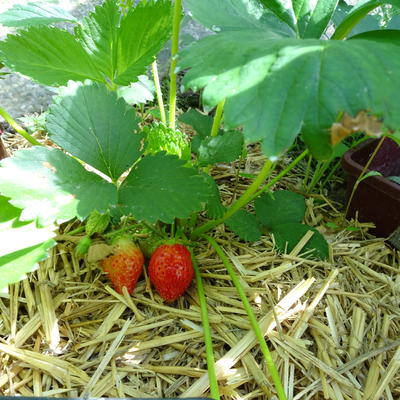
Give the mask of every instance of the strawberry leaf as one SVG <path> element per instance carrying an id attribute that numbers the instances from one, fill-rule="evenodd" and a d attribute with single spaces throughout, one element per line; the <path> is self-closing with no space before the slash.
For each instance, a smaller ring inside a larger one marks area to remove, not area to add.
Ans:
<path id="1" fill-rule="evenodd" d="M 0 192 L 4 195 L 11 198 L 11 203 L 15 206 L 22 208 L 21 220 L 31 220 L 37 218 L 40 224 L 47 225 L 55 221 L 60 223 L 76 217 L 83 219 L 87 217 L 92 210 L 96 209 L 100 212 L 105 212 L 111 204 L 115 204 L 117 199 L 116 187 L 106 181 L 96 174 L 86 171 L 84 167 L 71 157 L 54 148 L 32 147 L 34 148 L 17 151 L 14 156 L 3 160 L 0 164 Z"/>
<path id="2" fill-rule="evenodd" d="M 71 83 L 62 93 L 62 94 L 49 109 L 46 126 L 53 141 L 74 156 L 86 162 L 108 176 L 115 182 L 141 155 L 141 145 L 142 135 L 133 132 L 137 128 L 138 120 L 134 111 L 122 98 L 118 98 L 116 93 L 108 91 L 105 86 L 94 84 L 86 85 Z"/>
<path id="3" fill-rule="evenodd" d="M 292 192 L 284 190 L 276 191 L 270 194 L 263 194 L 255 200 L 255 205 L 256 215 L 263 225 L 269 229 L 273 229 L 275 226 L 287 223 L 298 223 L 302 221 L 305 215 L 306 207 L 304 197 Z"/>
<path id="4" fill-rule="evenodd" d="M 292 36 L 294 32 L 290 29 L 270 12 L 257 0 L 204 0 L 200 1 L 196 0 L 186 0 L 185 5 L 190 11 L 194 19 L 206 27 L 216 32 L 225 31 L 251 30 L 272 31 L 276 31 L 286 36 Z"/>
<path id="5" fill-rule="evenodd" d="M 194 169 L 187 166 L 185 161 L 181 160 L 177 157 L 163 153 L 157 153 L 153 155 L 146 155 L 130 173 L 121 186 L 119 201 L 136 219 L 154 223 L 158 220 L 167 223 L 172 223 L 175 218 L 189 218 L 191 214 L 202 210 L 202 203 L 207 201 L 210 194 L 210 189 L 205 179 Z"/>
<path id="6" fill-rule="evenodd" d="M 11 69 L 19 72 L 32 78 L 42 84 L 52 86 L 58 86 L 67 84 L 68 80 L 82 81 L 88 79 L 101 82 L 104 80 L 102 75 L 82 47 L 75 37 L 66 31 L 52 27 L 43 26 L 39 26 L 20 31 L 15 35 L 8 35 L 5 41 L 0 42 L 0 52 L 5 65 Z"/>
<path id="7" fill-rule="evenodd" d="M 386 127 L 394 130 L 400 127 L 399 103 L 387 101 L 400 91 L 400 76 L 393 71 L 400 70 L 399 31 L 391 31 L 389 35 L 384 31 L 343 41 L 304 39 L 271 39 L 270 35 L 259 32 L 244 31 L 240 32 L 225 32 L 202 39 L 182 51 L 180 64 L 181 69 L 191 68 L 186 74 L 183 82 L 186 87 L 203 88 L 203 102 L 213 107 L 226 98 L 225 121 L 229 126 L 243 126 L 244 138 L 249 142 L 263 141 L 263 152 L 270 157 L 277 157 L 290 146 L 301 130 L 304 139 L 311 150 L 319 158 L 328 158 L 331 154 L 330 128 L 341 111 L 355 116 L 361 110 L 367 110 L 383 119 Z"/>
<path id="8" fill-rule="evenodd" d="M 207 183 L 210 188 L 210 195 L 206 205 L 207 216 L 212 219 L 216 219 L 221 218 L 224 214 L 226 210 L 222 203 L 218 186 L 214 179 L 209 175 L 204 173 L 202 175 L 207 182 Z"/>
<path id="9" fill-rule="evenodd" d="M 234 215 L 226 220 L 225 223 L 228 227 L 242 239 L 246 241 L 253 242 L 259 240 L 262 234 L 261 227 L 255 216 L 245 210 L 241 209 L 242 210 L 237 211 Z"/>
<path id="10" fill-rule="evenodd" d="M 197 151 L 199 164 L 201 166 L 206 166 L 220 162 L 224 162 L 226 163 L 234 161 L 239 158 L 243 151 L 244 142 L 242 133 L 238 131 L 229 131 L 231 132 L 226 132 L 215 137 L 210 136 L 202 140 L 202 141 Z"/>
<path id="11" fill-rule="evenodd" d="M 17 4 L 10 8 L 0 15 L 0 24 L 9 27 L 24 27 L 49 24 L 66 21 L 71 22 L 76 22 L 76 18 L 65 10 L 53 4 L 49 4 L 48 2 L 34 2 L 36 3 Z"/>
<path id="12" fill-rule="evenodd" d="M 325 239 L 315 228 L 299 223 L 288 223 L 280 225 L 276 225 L 272 232 L 275 239 L 275 243 L 280 252 L 289 254 L 309 230 L 313 231 L 314 234 L 303 248 L 302 253 L 308 253 L 306 257 L 312 257 L 320 259 L 327 259 L 329 256 L 329 245 Z"/>
<path id="13" fill-rule="evenodd" d="M 119 85 L 128 85 L 138 77 L 146 72 L 146 67 L 150 64 L 169 38 L 171 31 L 171 2 L 166 0 L 141 2 L 134 8 L 132 8 L 122 20 L 117 33 L 118 37 L 118 44 L 116 52 L 115 76 L 110 77 Z"/>
<path id="14" fill-rule="evenodd" d="M 97 6 L 94 12 L 84 18 L 81 24 L 76 26 L 75 31 L 75 37 L 79 40 L 83 47 L 102 74 L 111 79 L 113 78 L 116 68 L 116 54 L 117 32 L 120 19 L 120 13 L 117 3 L 113 0 L 107 0 L 101 6 Z"/>
<path id="15" fill-rule="evenodd" d="M 0 196 L 0 290 L 6 288 L 8 284 L 12 284 L 24 278 L 25 274 L 36 269 L 39 262 L 47 257 L 47 251 L 57 243 L 52 239 L 55 235 L 54 230 L 57 228 L 53 225 L 45 227 L 37 227 L 36 221 L 20 221 L 21 210 L 13 206 L 9 203 L 7 198 Z"/>

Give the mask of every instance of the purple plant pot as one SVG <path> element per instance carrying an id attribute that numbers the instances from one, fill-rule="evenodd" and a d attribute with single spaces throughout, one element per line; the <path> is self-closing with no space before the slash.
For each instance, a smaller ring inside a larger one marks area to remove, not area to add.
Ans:
<path id="1" fill-rule="evenodd" d="M 366 179 L 361 182 L 356 190 L 348 211 L 347 218 L 355 217 L 357 211 L 359 221 L 364 222 L 373 222 L 377 228 L 370 231 L 377 236 L 387 237 L 400 226 L 400 185 L 386 178 L 390 176 L 400 176 L 400 146 L 393 139 L 386 138 L 371 164 L 368 171 L 379 171 L 384 176 L 373 176 Z M 348 173 L 347 190 L 347 198 L 349 198 L 353 189 L 354 185 L 373 152 L 379 140 L 375 139 L 371 139 L 362 143 L 357 147 L 346 152 L 342 160 L 343 169 Z"/>

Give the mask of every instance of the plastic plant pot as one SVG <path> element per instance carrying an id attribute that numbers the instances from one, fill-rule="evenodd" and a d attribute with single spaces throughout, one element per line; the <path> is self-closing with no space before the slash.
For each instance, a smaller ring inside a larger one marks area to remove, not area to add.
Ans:
<path id="1" fill-rule="evenodd" d="M 400 175 L 400 147 L 396 142 L 386 137 L 369 168 L 369 171 L 379 171 L 383 176 L 372 176 L 367 178 L 361 182 L 356 190 L 348 211 L 347 218 L 354 217 L 358 212 L 358 220 L 362 222 L 373 222 L 377 228 L 371 230 L 371 233 L 377 236 L 387 237 L 400 226 L 400 185 L 386 178 Z M 354 185 L 361 174 L 364 167 L 368 161 L 380 139 L 371 139 L 362 143 L 357 147 L 346 152 L 342 160 L 343 169 L 348 173 L 347 190 L 347 198 L 349 199 L 353 189 Z"/>

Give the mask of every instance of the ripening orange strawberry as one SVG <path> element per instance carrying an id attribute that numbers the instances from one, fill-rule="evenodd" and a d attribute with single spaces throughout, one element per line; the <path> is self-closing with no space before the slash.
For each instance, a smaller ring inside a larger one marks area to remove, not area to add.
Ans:
<path id="1" fill-rule="evenodd" d="M 114 250 L 113 254 L 102 260 L 101 265 L 104 271 L 107 273 L 108 277 L 113 284 L 114 289 L 121 294 L 123 293 L 122 288 L 125 286 L 130 294 L 133 291 L 140 276 L 142 274 L 144 262 L 144 257 L 142 252 L 134 243 L 130 238 L 125 236 L 117 239 L 113 244 Z"/>

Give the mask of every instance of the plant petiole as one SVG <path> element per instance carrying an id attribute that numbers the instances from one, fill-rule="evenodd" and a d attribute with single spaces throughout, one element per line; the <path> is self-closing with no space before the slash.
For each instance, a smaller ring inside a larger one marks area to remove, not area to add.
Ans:
<path id="1" fill-rule="evenodd" d="M 279 374 L 260 328 L 256 317 L 253 311 L 243 288 L 231 263 L 221 248 L 213 238 L 207 235 L 202 235 L 210 244 L 214 249 L 220 258 L 226 268 L 229 275 L 239 295 L 255 335 L 259 343 L 262 352 L 264 356 L 267 367 L 275 386 L 278 397 L 281 400 L 287 400 L 286 395 Z"/>
<path id="2" fill-rule="evenodd" d="M 157 100 L 160 112 L 160 116 L 161 122 L 165 125 L 167 125 L 167 122 L 165 110 L 162 94 L 157 64 L 157 60 L 155 60 L 152 64 L 152 69 L 154 84 L 155 84 Z"/>
<path id="3" fill-rule="evenodd" d="M 198 238 L 202 234 L 208 231 L 218 225 L 222 223 L 229 218 L 234 214 L 240 209 L 251 201 L 254 194 L 261 185 L 265 180 L 269 174 L 274 163 L 271 160 L 267 159 L 263 167 L 253 182 L 237 201 L 230 206 L 223 216 L 219 219 L 209 221 L 196 229 L 192 232 L 191 239 L 193 240 Z"/>
<path id="4" fill-rule="evenodd" d="M 217 136 L 218 134 L 222 119 L 224 107 L 225 105 L 225 100 L 222 100 L 217 106 L 214 118 L 210 136 L 213 137 Z"/>
<path id="5" fill-rule="evenodd" d="M 176 111 L 177 89 L 177 76 L 176 72 L 177 62 L 177 56 L 179 49 L 179 40 L 180 26 L 182 15 L 182 0 L 175 0 L 174 6 L 173 17 L 172 43 L 171 52 L 170 79 L 170 86 L 169 109 L 169 128 L 175 130 L 176 126 Z"/>
<path id="6" fill-rule="evenodd" d="M 197 286 L 197 290 L 199 298 L 200 306 L 201 317 L 204 335 L 204 339 L 206 351 L 207 368 L 209 377 L 211 397 L 215 400 L 219 400 L 220 398 L 217 376 L 216 375 L 214 354 L 213 351 L 212 334 L 208 314 L 207 305 L 204 288 L 197 261 L 191 249 L 190 251 L 192 256 L 193 267 L 195 272 L 195 278 Z"/>
<path id="7" fill-rule="evenodd" d="M 6 122 L 18 133 L 22 136 L 30 143 L 33 145 L 42 146 L 42 144 L 38 141 L 19 125 L 4 109 L 0 107 L 0 116 L 3 117 Z"/>

